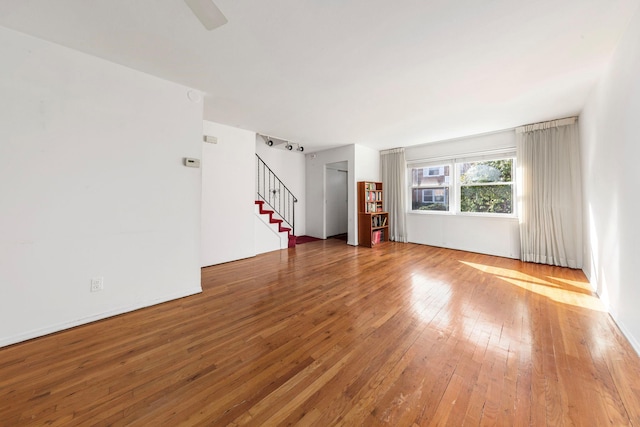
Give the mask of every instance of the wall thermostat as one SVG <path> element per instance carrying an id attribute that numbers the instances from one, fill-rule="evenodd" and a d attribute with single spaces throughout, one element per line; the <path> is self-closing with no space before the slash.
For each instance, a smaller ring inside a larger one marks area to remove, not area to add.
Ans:
<path id="1" fill-rule="evenodd" d="M 200 159 L 190 158 L 184 158 L 184 165 L 188 167 L 199 168 L 200 166 Z"/>

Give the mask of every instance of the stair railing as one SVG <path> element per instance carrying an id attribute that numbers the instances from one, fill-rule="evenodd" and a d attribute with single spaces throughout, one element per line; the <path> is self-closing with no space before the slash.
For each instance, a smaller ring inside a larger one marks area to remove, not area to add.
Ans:
<path id="1" fill-rule="evenodd" d="M 295 217 L 295 204 L 298 200 L 293 194 L 260 157 L 257 153 L 256 155 L 257 181 L 257 196 L 262 200 L 276 213 L 291 230 L 291 235 L 295 235 L 294 231 Z"/>

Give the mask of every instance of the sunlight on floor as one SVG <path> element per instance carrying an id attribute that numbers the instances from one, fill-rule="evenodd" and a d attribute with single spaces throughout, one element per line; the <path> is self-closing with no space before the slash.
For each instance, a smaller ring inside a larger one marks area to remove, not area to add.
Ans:
<path id="1" fill-rule="evenodd" d="M 434 314 L 427 309 L 429 305 L 429 300 L 437 300 L 441 306 L 446 307 L 450 301 L 452 289 L 449 285 L 436 279 L 426 277 L 419 273 L 412 273 L 411 277 L 412 283 L 411 306 L 416 316 L 424 322 L 432 322 Z M 445 309 L 438 313 L 439 321 L 444 325 L 448 325 L 451 321 L 448 311 Z"/>
<path id="2" fill-rule="evenodd" d="M 596 311 L 605 312 L 604 306 L 598 297 L 591 294 L 588 284 L 581 282 L 547 276 L 544 278 L 537 277 L 514 270 L 462 261 L 459 261 L 463 264 L 486 273 L 492 274 L 513 285 L 545 297 L 557 302 Z M 565 289 L 570 287 L 577 289 L 575 290 Z"/>
<path id="3" fill-rule="evenodd" d="M 435 277 L 413 272 L 411 276 L 412 285 L 409 304 L 416 319 L 425 324 L 429 325 L 427 335 L 434 334 L 437 340 L 446 340 L 452 337 L 459 342 L 458 351 L 466 345 L 470 346 L 466 351 L 473 353 L 477 351 L 495 354 L 499 352 L 508 353 L 508 348 L 500 347 L 498 337 L 496 345 L 487 346 L 491 337 L 510 334 L 501 325 L 496 323 L 492 314 L 484 312 L 476 307 L 468 306 L 470 299 L 453 295 L 456 291 L 450 284 Z M 518 340 L 523 339 L 529 340 L 529 330 L 519 331 Z M 523 307 L 521 312 L 526 312 L 527 308 Z"/>
<path id="4" fill-rule="evenodd" d="M 545 276 L 549 279 L 557 282 L 561 282 L 567 285 L 577 288 L 581 289 L 586 293 L 591 294 L 592 291 L 591 286 L 588 282 L 586 282 L 571 280 L 563 278 L 559 278 L 551 276 Z"/>

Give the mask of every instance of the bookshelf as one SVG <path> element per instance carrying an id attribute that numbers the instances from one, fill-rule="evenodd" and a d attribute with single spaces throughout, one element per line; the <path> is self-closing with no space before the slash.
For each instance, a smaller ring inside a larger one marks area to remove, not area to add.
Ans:
<path id="1" fill-rule="evenodd" d="M 388 213 L 383 211 L 383 186 L 381 182 L 373 182 L 363 181 L 358 183 L 358 245 L 372 247 L 383 242 L 388 241 L 388 232 L 389 222 Z"/>

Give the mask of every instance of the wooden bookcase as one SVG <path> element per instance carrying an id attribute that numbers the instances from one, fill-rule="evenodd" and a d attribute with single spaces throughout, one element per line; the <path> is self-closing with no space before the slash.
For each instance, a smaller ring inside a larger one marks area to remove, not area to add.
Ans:
<path id="1" fill-rule="evenodd" d="M 375 245 L 389 240 L 388 232 L 389 222 L 388 213 L 383 211 L 383 186 L 381 182 L 372 182 L 364 181 L 358 183 L 358 245 L 372 247 Z"/>

